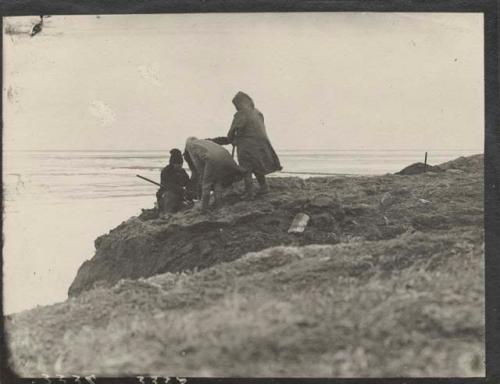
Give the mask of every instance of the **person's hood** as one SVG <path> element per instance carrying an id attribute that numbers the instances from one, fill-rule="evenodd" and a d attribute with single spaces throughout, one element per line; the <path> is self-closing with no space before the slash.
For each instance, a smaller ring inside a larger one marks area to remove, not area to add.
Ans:
<path id="1" fill-rule="evenodd" d="M 183 160 L 182 153 L 179 149 L 175 148 L 170 151 L 170 155 L 169 164 L 177 164 L 181 165 L 183 164 Z"/>
<path id="2" fill-rule="evenodd" d="M 254 109 L 255 107 L 254 103 L 251 97 L 245 93 L 240 91 L 234 96 L 234 97 L 232 101 L 235 106 L 237 110 L 244 109 Z"/>
<path id="3" fill-rule="evenodd" d="M 186 146 L 187 146 L 195 141 L 199 140 L 196 137 L 192 136 L 190 137 L 188 137 L 186 141 Z"/>

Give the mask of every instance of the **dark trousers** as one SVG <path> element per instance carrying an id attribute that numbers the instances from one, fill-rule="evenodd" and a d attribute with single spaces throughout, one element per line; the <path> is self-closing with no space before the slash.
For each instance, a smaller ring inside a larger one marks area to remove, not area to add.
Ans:
<path id="1" fill-rule="evenodd" d="M 174 213 L 180 211 L 184 207 L 183 202 L 183 196 L 179 194 L 172 191 L 158 191 L 157 196 L 157 200 L 159 212 L 163 212 Z"/>
<path id="2" fill-rule="evenodd" d="M 265 193 L 269 192 L 269 188 L 264 174 L 255 174 L 255 176 L 259 185 L 259 192 L 261 193 Z M 249 172 L 245 175 L 244 180 L 246 193 L 249 195 L 253 195 L 253 189 L 252 172 Z"/>

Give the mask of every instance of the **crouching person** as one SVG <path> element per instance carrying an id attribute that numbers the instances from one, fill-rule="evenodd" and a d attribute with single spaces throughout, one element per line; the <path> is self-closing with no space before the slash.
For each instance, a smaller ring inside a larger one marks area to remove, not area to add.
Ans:
<path id="1" fill-rule="evenodd" d="M 247 172 L 245 169 L 236 164 L 229 152 L 220 145 L 210 140 L 204 140 L 191 137 L 186 140 L 186 147 L 185 154 L 192 173 L 193 184 L 197 185 L 201 191 L 202 208 L 202 212 L 206 213 L 208 211 L 211 191 L 214 190 L 215 207 L 220 206 L 222 198 L 222 190 L 237 181 L 242 179 Z"/>
<path id="2" fill-rule="evenodd" d="M 173 149 L 170 151 L 170 155 L 169 165 L 162 169 L 161 174 L 161 182 L 162 186 L 157 193 L 157 199 L 159 212 L 163 212 L 174 213 L 192 206 L 192 203 L 186 201 L 186 195 L 185 190 L 189 180 L 189 176 L 186 171 L 182 168 L 183 162 L 182 152 L 178 149 Z"/>

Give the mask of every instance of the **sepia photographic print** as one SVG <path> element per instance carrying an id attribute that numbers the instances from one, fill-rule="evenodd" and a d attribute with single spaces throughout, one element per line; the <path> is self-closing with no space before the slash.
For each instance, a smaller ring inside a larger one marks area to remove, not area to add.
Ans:
<path id="1" fill-rule="evenodd" d="M 485 104 L 484 15 L 479 12 L 241 12 L 233 13 L 36 15 L 3 17 L 3 320 L 9 367 L 22 378 L 163 377 L 485 377 L 485 269 L 484 182 Z"/>

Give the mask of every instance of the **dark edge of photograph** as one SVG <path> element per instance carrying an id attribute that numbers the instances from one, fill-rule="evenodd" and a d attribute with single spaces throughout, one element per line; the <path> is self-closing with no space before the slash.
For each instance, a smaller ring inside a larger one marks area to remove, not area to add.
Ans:
<path id="1" fill-rule="evenodd" d="M 470 378 L 451 377 L 447 378 L 263 378 L 199 378 L 139 376 L 131 377 L 107 377 L 91 376 L 18 378 L 8 365 L 3 315 L 0 321 L 0 370 L 0 382 L 5 383 L 76 383 L 80 384 L 115 383 L 172 383 L 269 383 L 330 383 L 334 384 L 363 383 L 392 383 L 396 384 L 411 383 L 496 383 L 500 378 L 500 294 L 500 98 L 499 76 L 500 58 L 499 54 L 500 6 L 497 0 L 433 1 L 349 1 L 331 1 L 323 0 L 301 1 L 225 1 L 221 0 L 153 1 L 140 0 L 128 1 L 87 1 L 59 0 L 45 1 L 3 0 L 1 6 L 1 18 L 11 16 L 62 15 L 95 15 L 176 13 L 261 12 L 468 12 L 484 12 L 484 86 L 485 92 L 484 195 L 485 264 L 486 377 Z M 2 257 L 4 239 L 2 219 Z M 4 299 L 2 294 L 0 308 L 4 308 Z M 3 287 L 4 278 L 3 272 L 0 281 Z M 3 99 L 0 110 L 3 117 Z M 2 214 L 5 208 L 2 198 Z M 2 120 L 2 143 L 4 125 Z M 3 76 L 1 82 L 3 90 L 4 82 Z"/>

